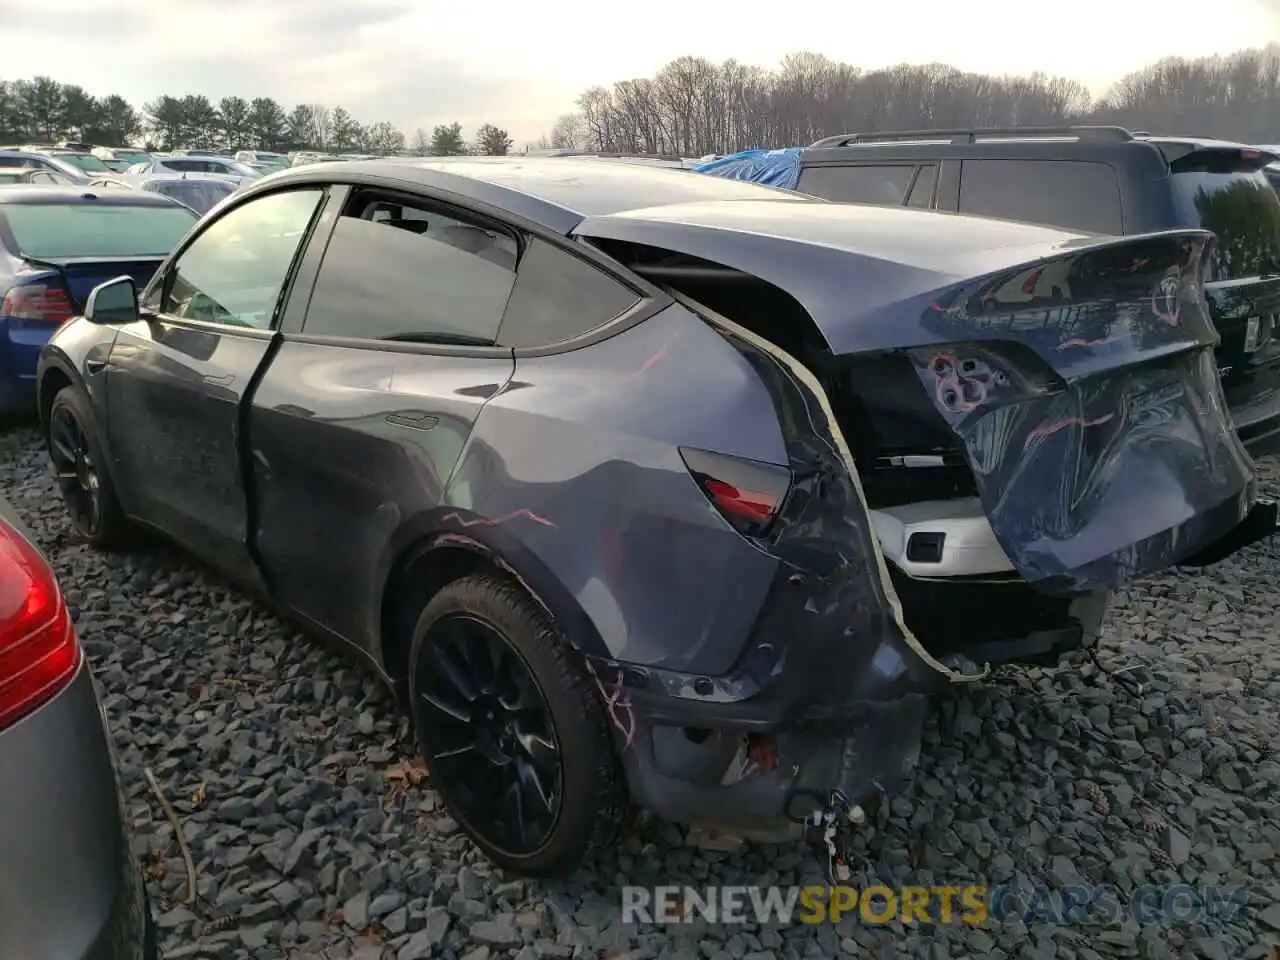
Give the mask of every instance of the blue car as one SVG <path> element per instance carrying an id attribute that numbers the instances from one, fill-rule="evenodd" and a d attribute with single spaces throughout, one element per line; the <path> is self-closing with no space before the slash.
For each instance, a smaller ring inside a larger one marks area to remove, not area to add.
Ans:
<path id="1" fill-rule="evenodd" d="M 39 352 L 57 327 L 82 311 L 87 294 L 100 282 L 126 274 L 142 285 L 198 218 L 192 210 L 172 199 L 150 192 L 91 192 L 80 186 L 17 185 L 0 188 L 0 416 L 34 412 L 36 404 L 34 380 Z"/>

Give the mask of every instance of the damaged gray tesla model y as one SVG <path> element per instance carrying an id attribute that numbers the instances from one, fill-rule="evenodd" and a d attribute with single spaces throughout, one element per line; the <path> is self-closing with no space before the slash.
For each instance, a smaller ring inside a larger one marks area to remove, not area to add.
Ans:
<path id="1" fill-rule="evenodd" d="M 1174 564 L 1207 564 L 1275 531 L 1275 505 L 1258 499 L 1253 465 L 1231 430 L 1214 364 L 1201 272 L 1213 236 L 1193 230 L 1114 239 L 935 213 L 845 205 L 686 172 L 571 159 L 464 158 L 329 164 L 299 168 L 245 188 L 194 229 L 139 295 L 128 277 L 103 285 L 43 353 L 38 400 L 52 462 L 79 533 L 104 549 L 135 527 L 159 531 L 240 580 L 302 623 L 363 655 L 404 697 L 434 787 L 485 854 L 522 874 L 564 874 L 607 845 L 632 800 L 664 817 L 758 835 L 843 816 L 894 784 L 916 751 L 929 698 L 1000 663 L 1042 660 L 1094 642 L 1113 588 Z"/>

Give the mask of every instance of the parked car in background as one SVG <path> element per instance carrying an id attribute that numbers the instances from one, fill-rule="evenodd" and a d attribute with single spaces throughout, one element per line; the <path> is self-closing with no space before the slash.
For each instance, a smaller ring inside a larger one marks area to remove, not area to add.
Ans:
<path id="1" fill-rule="evenodd" d="M 75 183 L 88 183 L 89 176 L 73 165 L 55 156 L 29 151 L 0 150 L 0 170 L 25 169 L 37 169 L 46 170 L 63 175 Z"/>
<path id="2" fill-rule="evenodd" d="M 1280 192 L 1280 160 L 1267 165 L 1264 169 L 1264 173 L 1268 180 L 1277 191 Z M 1280 158 L 1280 144 L 1275 144 L 1271 145 L 1263 145 L 1257 148 Z"/>
<path id="3" fill-rule="evenodd" d="M 4 784 L 0 800 L 0 955 L 6 958 L 67 958 L 71 960 L 157 960 L 156 936 L 142 878 L 133 854 L 125 807 L 91 671 L 78 642 L 70 612 L 53 573 L 9 503 L 0 496 L 0 776 Z M 60 432 L 58 443 L 75 443 L 74 438 Z"/>
<path id="4" fill-rule="evenodd" d="M 266 151 L 244 150 L 236 153 L 234 159 L 238 162 L 245 164 L 263 172 L 271 172 L 289 167 L 292 163 L 287 155 Z"/>
<path id="5" fill-rule="evenodd" d="M 149 161 L 130 166 L 124 173 L 135 176 L 191 173 L 210 174 L 227 177 L 242 183 L 260 178 L 262 173 L 246 165 L 230 159 L 208 156 L 155 156 Z"/>
<path id="6" fill-rule="evenodd" d="M 619 153 L 561 150 L 546 152 L 545 156 L 564 158 L 568 157 L 582 159 L 602 159 L 630 163 L 636 163 L 678 169 L 684 168 L 684 160 L 677 155 L 632 154 Z M 531 156 L 535 154 L 526 154 Z"/>
<path id="7" fill-rule="evenodd" d="M 324 162 L 337 162 L 343 159 L 337 156 L 325 153 L 306 151 L 291 153 L 291 166 L 300 166 Z"/>
<path id="8" fill-rule="evenodd" d="M 133 148 L 115 147 L 100 147 L 93 147 L 92 154 L 107 163 L 120 162 L 130 165 L 147 161 L 152 157 L 148 151 Z"/>
<path id="9" fill-rule="evenodd" d="M 21 184 L 71 185 L 75 182 L 67 175 L 50 170 L 31 168 L 7 167 L 0 167 L 0 185 Z"/>
<path id="10" fill-rule="evenodd" d="M 696 168 L 702 172 L 789 188 L 830 200 L 948 211 L 1036 223 L 1095 234 L 1126 235 L 1166 229 L 1205 228 L 1219 238 L 1209 259 L 1207 292 L 1222 341 L 1216 353 L 1226 397 L 1239 433 L 1252 453 L 1260 455 L 1280 450 L 1280 201 L 1262 170 L 1277 157 L 1251 146 L 1207 139 L 1136 135 L 1119 127 L 1087 127 L 917 131 L 832 136 L 804 148 L 750 152 Z"/>
<path id="11" fill-rule="evenodd" d="M 120 189 L 145 190 L 163 195 L 183 204 L 199 214 L 203 215 L 238 189 L 237 183 L 230 179 L 212 175 L 190 174 L 103 177 L 90 181 L 90 186 Z"/>
<path id="12" fill-rule="evenodd" d="M 94 191 L 78 186 L 13 186 L 0 189 L 0 413 L 11 414 L 35 411 L 35 372 L 39 351 L 58 327 L 83 309 L 92 288 L 104 280 L 126 274 L 145 284 L 154 270 L 198 218 L 194 212 L 179 203 L 151 192 Z"/>
<path id="13" fill-rule="evenodd" d="M 109 171 L 103 160 L 88 151 L 76 151 L 65 149 L 51 149 L 40 152 L 43 154 L 73 167 L 81 173 L 87 176 L 91 176 Z"/>
<path id="14" fill-rule="evenodd" d="M 306 166 L 248 185 L 200 223 L 140 293 L 129 279 L 106 283 L 44 350 L 38 375 L 41 418 L 75 528 L 95 547 L 111 548 L 133 522 L 161 532 L 273 599 L 278 608 L 364 656 L 405 698 L 433 786 L 483 852 L 513 872 L 563 875 L 609 845 L 629 796 L 666 818 L 785 833 L 841 795 L 857 805 L 891 785 L 918 744 L 929 697 L 985 675 L 979 664 L 1050 659 L 1095 640 L 1112 589 L 1173 564 L 1205 565 L 1276 531 L 1275 504 L 1259 500 L 1254 470 L 1222 408 L 1199 269 L 1212 236 L 1196 229 L 1110 239 L 1025 224 L 830 203 L 747 183 L 597 159 L 507 157 L 369 161 Z M 97 471 L 87 501 L 52 426 L 76 421 Z"/>

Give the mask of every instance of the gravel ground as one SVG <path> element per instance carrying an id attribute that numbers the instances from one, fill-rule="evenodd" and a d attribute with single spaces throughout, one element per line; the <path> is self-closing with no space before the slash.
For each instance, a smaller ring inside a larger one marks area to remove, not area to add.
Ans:
<path id="1" fill-rule="evenodd" d="M 1122 595 L 1098 660 L 1107 671 L 1134 664 L 1151 670 L 1151 684 L 1139 695 L 1089 661 L 1056 670 L 1006 671 L 937 708 L 913 785 L 880 809 L 861 837 L 854 882 L 919 883 L 1113 884 L 1124 891 L 1147 883 L 1248 885 L 1250 906 L 1232 921 L 1095 928 L 1046 919 L 976 928 L 867 925 L 849 917 L 836 926 L 630 927 L 621 924 L 618 884 L 797 884 L 819 881 L 820 864 L 804 847 L 705 850 L 669 824 L 644 822 L 597 875 L 561 885 L 506 881 L 477 856 L 411 764 L 411 740 L 381 687 L 360 668 L 303 637 L 171 550 L 155 546 L 122 559 L 99 556 L 74 541 L 33 430 L 19 429 L 0 437 L 0 484 L 50 556 L 79 618 L 80 633 L 100 681 L 168 957 L 493 958 L 749 958 L 869 957 L 1262 958 L 1280 937 L 1279 638 L 1280 546 L 1254 547 L 1205 574 L 1163 575 Z M 198 876 L 198 900 L 185 906 L 186 871 L 173 830 L 146 782 L 149 766 L 182 820 Z M 1270 490 L 1280 489 L 1280 462 L 1264 465 Z"/>

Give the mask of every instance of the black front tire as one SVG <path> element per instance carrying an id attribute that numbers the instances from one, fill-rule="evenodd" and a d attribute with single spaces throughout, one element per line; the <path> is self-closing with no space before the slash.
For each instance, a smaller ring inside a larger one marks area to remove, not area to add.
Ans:
<path id="1" fill-rule="evenodd" d="M 528 877 L 555 878 L 567 877 L 611 847 L 626 818 L 629 800 L 599 692 L 581 658 L 560 633 L 545 611 L 517 585 L 493 574 L 462 578 L 445 586 L 425 606 L 414 628 L 409 663 L 410 710 L 432 785 L 467 835 L 491 861 L 505 870 Z M 423 720 L 431 714 L 423 707 L 418 678 L 427 661 L 426 646 L 442 621 L 459 615 L 481 621 L 498 634 L 523 662 L 544 695 L 559 743 L 561 786 L 559 809 L 555 821 L 536 850 L 515 855 L 474 823 L 447 780 L 434 766 L 429 745 L 422 740 Z"/>
<path id="2" fill-rule="evenodd" d="M 131 526 L 119 503 L 88 398 L 80 388 L 69 384 L 55 396 L 46 421 L 45 442 L 56 472 L 60 468 L 55 450 L 55 432 L 63 417 L 69 417 L 81 432 L 96 475 L 96 519 L 91 522 L 82 512 L 72 508 L 69 486 L 80 482 L 63 479 L 57 480 L 69 509 L 72 525 L 78 535 L 97 550 L 112 550 L 125 546 L 130 538 Z"/>

